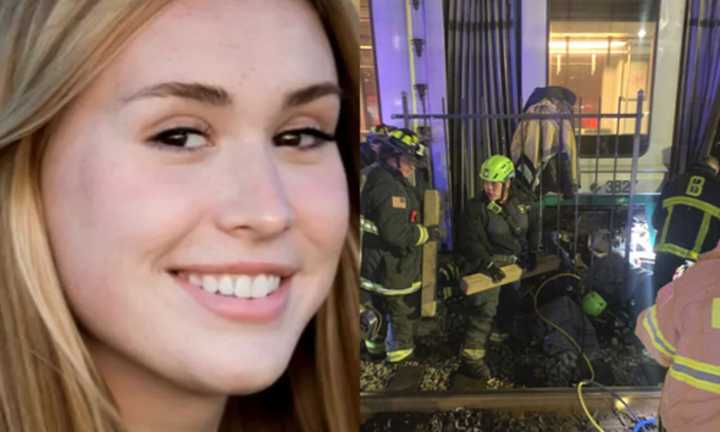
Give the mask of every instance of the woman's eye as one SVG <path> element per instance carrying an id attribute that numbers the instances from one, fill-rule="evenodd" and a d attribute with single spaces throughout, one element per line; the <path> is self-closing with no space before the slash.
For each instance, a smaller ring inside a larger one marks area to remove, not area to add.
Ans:
<path id="1" fill-rule="evenodd" d="M 192 128 L 180 127 L 182 128 L 175 128 L 160 132 L 150 140 L 163 147 L 170 147 L 171 150 L 175 150 L 190 151 L 207 146 L 208 144 L 207 132 Z"/>
<path id="2" fill-rule="evenodd" d="M 336 137 L 316 129 L 308 128 L 304 128 L 302 129 L 290 130 L 279 133 L 273 139 L 275 145 L 281 147 L 285 146 L 298 148 L 302 150 L 310 149 L 321 146 L 326 143 L 335 141 Z"/>

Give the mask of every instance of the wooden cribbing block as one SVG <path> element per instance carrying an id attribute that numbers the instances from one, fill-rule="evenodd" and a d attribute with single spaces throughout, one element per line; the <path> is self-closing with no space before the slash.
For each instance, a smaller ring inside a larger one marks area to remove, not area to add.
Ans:
<path id="1" fill-rule="evenodd" d="M 436 313 L 436 286 L 437 264 L 437 241 L 431 241 L 423 244 L 422 279 L 421 304 L 421 317 L 433 317 Z M 440 193 L 436 190 L 426 190 L 424 196 L 424 204 L 423 225 L 430 226 L 438 225 L 440 221 Z"/>
<path id="2" fill-rule="evenodd" d="M 532 271 L 526 273 L 516 264 L 500 267 L 507 276 L 498 282 L 493 282 L 491 278 L 483 273 L 476 273 L 463 277 L 462 284 L 462 290 L 468 295 L 474 294 L 526 278 L 557 270 L 560 266 L 561 260 L 558 256 L 552 255 L 538 257 L 537 267 Z"/>

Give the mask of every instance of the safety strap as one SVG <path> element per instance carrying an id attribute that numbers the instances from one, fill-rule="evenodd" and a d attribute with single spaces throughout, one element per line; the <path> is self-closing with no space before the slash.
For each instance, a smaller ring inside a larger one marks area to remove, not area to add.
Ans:
<path id="1" fill-rule="evenodd" d="M 497 206 L 501 209 L 495 214 L 499 214 L 503 218 L 510 228 L 511 233 L 519 240 L 522 242 L 523 240 L 521 233 L 521 229 L 515 218 L 506 211 L 504 206 Z"/>
<path id="2" fill-rule="evenodd" d="M 411 294 L 420 290 L 422 286 L 422 282 L 418 281 L 414 283 L 409 287 L 404 289 L 388 289 L 379 284 L 371 281 L 365 278 L 361 277 L 360 282 L 361 288 L 367 291 L 376 293 L 381 295 L 388 296 L 398 296 Z"/>

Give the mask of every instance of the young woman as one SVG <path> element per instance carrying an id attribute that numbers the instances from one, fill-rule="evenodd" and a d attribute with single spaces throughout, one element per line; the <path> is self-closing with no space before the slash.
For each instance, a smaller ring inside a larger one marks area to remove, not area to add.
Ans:
<path id="1" fill-rule="evenodd" d="M 17 431 L 350 431 L 358 428 L 356 154 L 358 134 L 356 27 L 350 5 L 338 0 L 135 0 L 51 0 L 0 3 L 0 236 L 0 430 Z"/>

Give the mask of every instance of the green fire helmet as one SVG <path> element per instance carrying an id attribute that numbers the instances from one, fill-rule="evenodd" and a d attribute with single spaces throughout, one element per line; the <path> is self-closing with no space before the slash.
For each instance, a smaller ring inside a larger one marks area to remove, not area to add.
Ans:
<path id="1" fill-rule="evenodd" d="M 502 155 L 493 155 L 484 161 L 480 169 L 480 178 L 486 181 L 493 182 L 504 182 L 514 177 L 515 173 L 515 168 L 513 163 L 510 158 Z"/>
<path id="2" fill-rule="evenodd" d="M 600 315 L 606 308 L 607 304 L 603 297 L 595 291 L 591 291 L 583 297 L 582 302 L 582 308 L 585 313 L 590 316 L 596 317 Z"/>

